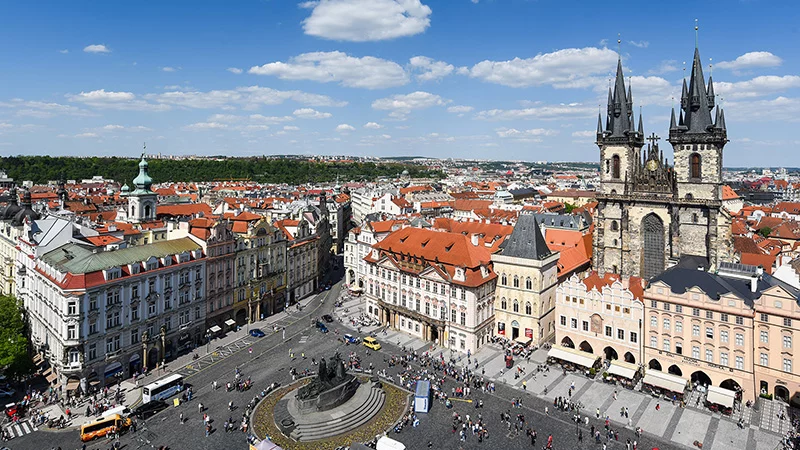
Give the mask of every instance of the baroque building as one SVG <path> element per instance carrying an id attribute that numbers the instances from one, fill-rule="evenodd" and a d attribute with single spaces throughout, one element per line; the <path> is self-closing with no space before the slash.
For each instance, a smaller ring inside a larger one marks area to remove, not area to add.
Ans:
<path id="1" fill-rule="evenodd" d="M 699 50 L 695 49 L 690 79 L 684 82 L 678 119 L 673 109 L 668 142 L 673 146 L 674 164 L 669 164 L 658 144 L 659 137 L 652 133 L 646 146 L 641 113 L 635 126 L 631 86 L 625 86 L 621 59 L 618 64 L 614 88 L 609 88 L 606 124 L 598 116 L 597 141 L 601 156 L 600 187 L 597 197 L 597 228 L 594 240 L 594 269 L 601 273 L 609 272 L 649 279 L 682 260 L 689 266 L 718 267 L 720 262 L 731 259 L 730 214 L 723 208 L 722 183 L 722 154 L 724 145 L 728 142 L 723 109 L 716 105 L 712 79 L 706 86 Z"/>

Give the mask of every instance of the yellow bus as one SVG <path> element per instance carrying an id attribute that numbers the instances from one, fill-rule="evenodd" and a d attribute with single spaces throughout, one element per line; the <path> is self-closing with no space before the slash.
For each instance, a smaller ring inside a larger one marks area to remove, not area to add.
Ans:
<path id="1" fill-rule="evenodd" d="M 116 414 L 105 417 L 102 417 L 96 420 L 87 423 L 81 426 L 80 435 L 82 441 L 85 442 L 101 437 L 103 437 L 110 433 L 117 431 L 121 432 L 129 427 L 132 422 L 130 418 L 123 418 L 120 414 Z"/>

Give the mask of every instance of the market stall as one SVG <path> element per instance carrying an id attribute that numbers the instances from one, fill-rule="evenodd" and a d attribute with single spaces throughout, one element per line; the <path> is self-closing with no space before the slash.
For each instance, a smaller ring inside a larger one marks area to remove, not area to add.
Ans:
<path id="1" fill-rule="evenodd" d="M 647 391 L 654 395 L 663 395 L 670 398 L 674 393 L 678 399 L 682 399 L 688 383 L 688 381 L 678 376 L 655 370 L 648 370 L 645 374 L 643 382 Z"/>

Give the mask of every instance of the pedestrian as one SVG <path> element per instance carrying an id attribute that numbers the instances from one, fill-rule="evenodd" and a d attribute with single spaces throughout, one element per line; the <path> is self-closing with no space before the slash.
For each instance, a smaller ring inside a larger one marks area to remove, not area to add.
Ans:
<path id="1" fill-rule="evenodd" d="M 549 415 L 549 411 L 547 406 L 545 406 L 545 414 L 548 415 Z"/>
<path id="2" fill-rule="evenodd" d="M 183 424 L 184 422 L 184 417 L 183 412 L 180 412 L 179 416 L 179 420 L 180 424 Z"/>
<path id="3" fill-rule="evenodd" d="M 201 403 L 202 402 L 198 403 L 198 408 L 200 413 L 203 413 L 204 409 L 205 409 L 203 404 Z"/>
<path id="4" fill-rule="evenodd" d="M 655 406 L 656 411 L 659 411 L 660 409 L 660 403 L 657 403 L 656 408 Z"/>

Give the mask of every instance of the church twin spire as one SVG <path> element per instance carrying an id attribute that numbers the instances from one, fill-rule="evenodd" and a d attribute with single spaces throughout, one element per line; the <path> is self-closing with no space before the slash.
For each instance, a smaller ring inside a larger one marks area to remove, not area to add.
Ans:
<path id="1" fill-rule="evenodd" d="M 689 83 L 684 78 L 683 82 L 679 113 L 677 119 L 674 108 L 671 113 L 670 128 L 670 142 L 684 140 L 691 137 L 687 135 L 705 135 L 718 137 L 718 140 L 727 142 L 725 121 L 723 108 L 716 103 L 712 76 L 708 80 L 708 86 L 706 86 L 702 68 L 702 64 L 698 48 L 695 49 Z M 716 108 L 713 119 L 712 111 Z"/>
<path id="2" fill-rule="evenodd" d="M 642 118 L 640 112 L 638 131 L 635 127 L 635 121 L 633 107 L 632 91 L 629 83 L 626 89 L 621 59 L 619 57 L 614 87 L 609 87 L 606 126 L 602 127 L 602 117 L 599 113 L 598 120 L 597 134 L 598 144 L 608 139 L 630 141 L 637 143 L 642 144 L 644 136 L 643 131 Z"/>

